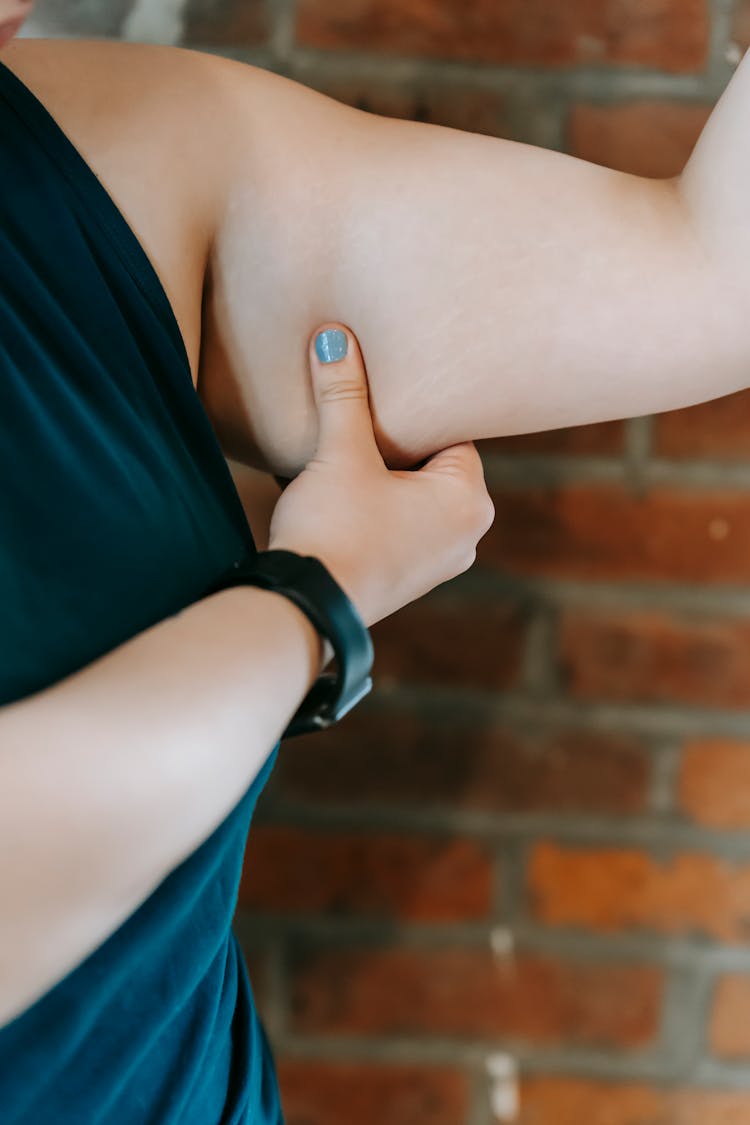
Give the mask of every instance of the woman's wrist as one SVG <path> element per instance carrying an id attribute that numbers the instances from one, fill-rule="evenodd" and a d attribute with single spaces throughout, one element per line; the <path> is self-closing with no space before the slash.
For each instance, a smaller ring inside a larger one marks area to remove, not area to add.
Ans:
<path id="1" fill-rule="evenodd" d="M 328 664 L 333 657 L 333 649 L 304 612 L 293 600 L 280 591 L 265 589 L 249 584 L 237 585 L 218 592 L 220 596 L 242 598 L 246 591 L 252 590 L 258 593 L 272 595 L 279 607 L 284 607 L 281 611 L 288 619 L 294 621 L 303 635 L 310 654 L 310 666 L 313 673 L 310 682 L 311 684 Z M 237 604 L 246 605 L 247 598 Z"/>
<path id="2" fill-rule="evenodd" d="M 329 640 L 322 635 L 304 611 L 290 598 L 279 591 L 268 590 L 265 592 L 277 594 L 290 607 L 293 614 L 302 624 L 308 638 L 309 643 L 316 653 L 315 664 L 319 674 L 325 670 L 334 658 L 334 650 Z"/>

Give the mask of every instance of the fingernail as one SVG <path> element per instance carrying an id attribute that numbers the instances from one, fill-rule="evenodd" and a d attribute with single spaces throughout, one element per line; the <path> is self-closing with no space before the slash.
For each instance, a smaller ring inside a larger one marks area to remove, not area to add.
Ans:
<path id="1" fill-rule="evenodd" d="M 346 356 L 348 348 L 348 342 L 346 333 L 336 329 L 330 329 L 320 332 L 317 336 L 315 342 L 316 354 L 321 363 L 327 364 L 337 362 Z"/>

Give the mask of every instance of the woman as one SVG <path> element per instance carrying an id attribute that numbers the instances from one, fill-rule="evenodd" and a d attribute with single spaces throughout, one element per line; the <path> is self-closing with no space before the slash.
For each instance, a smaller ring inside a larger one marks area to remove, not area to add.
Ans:
<path id="1" fill-rule="evenodd" d="M 146 243 L 173 288 L 181 326 L 141 244 L 101 183 L 32 93 L 8 67 L 0 65 L 0 460 L 6 485 L 0 505 L 0 854 L 0 1120 L 4 1124 L 279 1122 L 282 1116 L 273 1064 L 237 941 L 231 930 L 246 835 L 254 805 L 274 763 L 280 736 L 332 654 L 306 615 L 288 598 L 250 585 L 206 593 L 257 555 L 251 531 L 193 379 L 200 283 L 189 248 L 200 248 L 201 215 L 177 191 L 159 215 L 163 232 Z M 321 559 L 367 626 L 468 567 L 493 514 L 476 449 L 468 442 L 443 452 L 418 472 L 388 472 L 374 442 L 363 362 L 353 336 L 329 323 L 310 352 L 320 430 L 315 458 L 286 490 L 274 513 L 270 546 Z M 130 215 L 149 223 L 145 197 L 127 191 L 127 165 L 119 165 Z M 140 173 L 153 195 L 154 165 L 139 159 Z"/>
<path id="2" fill-rule="evenodd" d="M 248 822 L 288 721 L 329 656 L 306 617 L 286 599 L 251 587 L 202 596 L 229 567 L 256 550 L 221 452 L 292 480 L 274 511 L 269 544 L 320 557 L 369 625 L 466 568 L 493 515 L 472 438 L 683 405 L 738 388 L 748 370 L 746 225 L 743 221 L 742 70 L 679 184 L 647 182 L 487 138 L 361 114 L 274 75 L 193 52 L 125 45 L 33 41 L 8 45 L 0 57 L 2 440 L 6 492 L 2 509 L 3 622 L 0 633 L 3 857 L 1 863 L 0 1098 L 4 1122 L 278 1122 L 281 1114 L 271 1059 L 230 924 Z M 317 339 L 317 328 L 345 334 L 349 351 L 336 361 Z M 367 382 L 357 342 L 341 323 L 356 325 L 367 359 Z M 401 470 L 442 448 L 418 473 Z"/>

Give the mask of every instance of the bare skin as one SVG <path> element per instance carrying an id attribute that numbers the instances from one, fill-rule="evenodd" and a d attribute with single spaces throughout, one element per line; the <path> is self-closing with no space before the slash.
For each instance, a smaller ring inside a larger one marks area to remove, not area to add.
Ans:
<path id="1" fill-rule="evenodd" d="M 185 337 L 195 384 L 228 457 L 288 478 L 300 472 L 315 447 L 318 426 L 304 353 L 310 333 L 320 321 L 335 320 L 354 327 L 366 358 L 376 436 L 388 466 L 405 467 L 455 442 L 670 409 L 726 394 L 746 385 L 750 361 L 750 227 L 744 208 L 750 62 L 744 61 L 680 181 L 652 181 L 613 172 L 565 156 L 459 131 L 366 115 L 264 70 L 195 52 L 133 44 L 16 40 L 0 56 L 41 97 L 107 185 L 159 271 Z"/>
<path id="2" fill-rule="evenodd" d="M 240 458 L 293 476 L 315 443 L 316 424 L 300 346 L 310 325 L 327 315 L 356 327 L 368 367 L 376 431 L 387 463 L 403 467 L 453 442 L 662 411 L 730 393 L 746 385 L 750 368 L 750 222 L 745 201 L 750 159 L 750 63 L 747 58 L 718 107 L 684 175 L 677 181 L 649 180 L 610 171 L 560 154 L 444 128 L 366 115 L 275 75 L 221 59 L 235 136 L 228 193 L 212 249 L 199 388 L 226 443 Z"/>

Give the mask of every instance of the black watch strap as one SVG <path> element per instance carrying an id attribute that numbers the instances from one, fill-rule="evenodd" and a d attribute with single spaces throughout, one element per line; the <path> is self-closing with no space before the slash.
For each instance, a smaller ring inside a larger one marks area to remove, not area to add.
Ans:
<path id="1" fill-rule="evenodd" d="M 301 609 L 333 648 L 337 669 L 335 673 L 321 673 L 281 736 L 285 738 L 326 728 L 347 714 L 372 688 L 371 671 L 374 653 L 370 634 L 355 606 L 321 561 L 315 557 L 300 555 L 292 551 L 277 549 L 259 552 L 245 562 L 236 564 L 208 593 L 238 585 L 253 585 L 285 595 Z"/>

